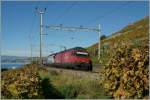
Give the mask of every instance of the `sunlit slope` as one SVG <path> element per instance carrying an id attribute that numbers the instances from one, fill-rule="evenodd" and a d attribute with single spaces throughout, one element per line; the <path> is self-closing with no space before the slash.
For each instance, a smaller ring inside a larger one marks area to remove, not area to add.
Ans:
<path id="1" fill-rule="evenodd" d="M 101 41 L 101 47 L 105 46 L 103 45 L 107 45 L 111 48 L 112 48 L 116 45 L 121 42 L 129 42 L 129 43 L 141 40 L 148 39 L 149 33 L 149 16 L 146 17 L 134 23 L 128 25 L 119 31 L 115 33 L 114 33 L 110 36 L 109 36 Z M 87 49 L 90 53 L 93 58 L 94 55 L 94 58 L 97 54 L 98 50 L 97 51 L 98 47 L 97 43 L 87 48 Z"/>

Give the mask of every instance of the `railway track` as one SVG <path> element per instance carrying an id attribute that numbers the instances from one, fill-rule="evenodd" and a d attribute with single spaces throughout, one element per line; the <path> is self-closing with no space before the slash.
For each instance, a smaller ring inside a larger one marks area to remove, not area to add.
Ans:
<path id="1" fill-rule="evenodd" d="M 101 66 L 97 64 L 95 65 L 93 65 L 93 71 L 86 71 L 80 70 L 70 69 L 62 68 L 58 68 L 51 66 L 45 66 L 45 68 L 49 71 L 55 71 L 60 74 L 65 74 L 69 76 L 69 75 L 73 75 L 74 77 L 83 78 L 87 78 L 93 80 L 100 80 L 101 79 L 99 73 L 103 68 L 100 68 Z"/>

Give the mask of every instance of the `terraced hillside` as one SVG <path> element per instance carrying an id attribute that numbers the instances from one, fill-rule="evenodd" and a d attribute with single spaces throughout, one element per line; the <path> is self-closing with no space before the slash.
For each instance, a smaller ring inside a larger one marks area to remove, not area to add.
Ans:
<path id="1" fill-rule="evenodd" d="M 123 45 L 123 43 L 135 43 L 133 44 L 137 45 L 143 40 L 148 39 L 149 33 L 149 16 L 146 17 L 136 22 L 125 27 L 121 30 L 115 33 L 114 33 L 110 36 L 106 38 L 101 41 L 101 61 L 103 64 L 107 64 L 106 63 L 112 54 L 113 52 L 113 48 L 115 48 L 120 45 Z M 98 63 L 97 58 L 98 49 L 98 45 L 97 43 L 93 45 L 87 48 L 87 49 L 91 55 L 92 58 L 94 63 Z"/>

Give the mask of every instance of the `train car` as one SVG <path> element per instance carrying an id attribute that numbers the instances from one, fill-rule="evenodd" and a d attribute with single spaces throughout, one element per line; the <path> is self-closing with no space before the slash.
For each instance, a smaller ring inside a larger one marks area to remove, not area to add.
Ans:
<path id="1" fill-rule="evenodd" d="M 51 64 L 56 65 L 62 67 L 72 68 L 79 69 L 88 70 L 92 70 L 92 61 L 90 60 L 89 53 L 86 51 L 87 50 L 81 47 L 76 47 L 74 48 L 73 48 L 60 52 L 50 55 L 47 57 L 47 64 Z"/>
<path id="2" fill-rule="evenodd" d="M 47 64 L 54 64 L 55 62 L 55 58 L 54 60 L 55 54 L 53 54 L 47 57 L 47 62 L 46 60 Z"/>

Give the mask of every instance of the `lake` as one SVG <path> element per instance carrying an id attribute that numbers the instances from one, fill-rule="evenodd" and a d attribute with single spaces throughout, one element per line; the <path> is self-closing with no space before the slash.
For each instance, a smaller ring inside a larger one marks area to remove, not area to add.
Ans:
<path id="1" fill-rule="evenodd" d="M 3 68 L 12 69 L 13 67 L 18 68 L 23 66 L 24 65 L 26 64 L 24 63 L 1 63 L 1 68 Z"/>

